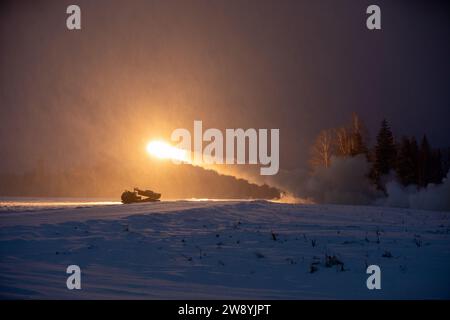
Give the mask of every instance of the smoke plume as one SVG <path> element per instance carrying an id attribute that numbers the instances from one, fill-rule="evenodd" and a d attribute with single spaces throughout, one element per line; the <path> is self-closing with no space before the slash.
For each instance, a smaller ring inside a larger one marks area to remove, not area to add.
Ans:
<path id="1" fill-rule="evenodd" d="M 450 186 L 449 173 L 442 184 L 436 185 L 430 184 L 425 188 L 420 189 L 415 185 L 404 187 L 397 181 L 394 174 L 383 177 L 387 195 L 377 189 L 368 177 L 370 165 L 363 154 L 353 157 L 340 157 L 332 158 L 330 168 L 320 167 L 311 173 L 304 170 L 288 171 L 282 171 L 275 177 L 267 183 L 286 191 L 288 195 L 296 197 L 299 202 L 305 202 L 356 205 L 372 205 L 431 210 L 450 210 Z"/>
<path id="2" fill-rule="evenodd" d="M 442 184 L 437 185 L 435 184 L 429 184 L 426 188 L 418 189 L 416 185 L 411 185 L 407 187 L 404 187 L 395 180 L 389 181 L 386 185 L 388 196 L 377 200 L 377 204 L 385 206 L 400 207 L 416 209 L 434 210 L 445 211 L 450 211 L 450 187 L 449 172 L 447 176 Z"/>

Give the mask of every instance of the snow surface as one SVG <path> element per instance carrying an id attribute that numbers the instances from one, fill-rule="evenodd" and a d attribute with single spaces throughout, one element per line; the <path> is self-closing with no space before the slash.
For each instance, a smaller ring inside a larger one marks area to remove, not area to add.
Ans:
<path id="1" fill-rule="evenodd" d="M 142 204 L 98 206 L 89 208 L 70 208 L 29 212 L 0 213 L 0 298 L 45 299 L 49 298 L 68 299 L 130 299 L 217 299 L 221 298 L 246 299 L 412 299 L 450 298 L 450 213 L 362 206 L 313 205 L 285 204 L 262 201 L 247 202 L 177 201 Z M 66 285 L 66 267 L 73 264 L 80 265 L 82 290 L 67 290 Z M 373 264 L 381 266 L 381 290 L 368 290 L 366 286 L 366 266 Z M 344 263 L 327 267 L 327 260 Z"/>

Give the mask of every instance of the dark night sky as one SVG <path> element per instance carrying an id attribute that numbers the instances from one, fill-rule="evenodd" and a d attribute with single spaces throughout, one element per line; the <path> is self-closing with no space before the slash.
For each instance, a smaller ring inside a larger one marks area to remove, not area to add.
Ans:
<path id="1" fill-rule="evenodd" d="M 205 127 L 228 128 L 281 128 L 280 153 L 281 167 L 289 169 L 305 166 L 310 145 L 320 130 L 345 124 L 353 111 L 358 112 L 368 127 L 373 138 L 383 116 L 389 120 L 395 133 L 420 136 L 426 132 L 433 146 L 450 146 L 449 122 L 450 116 L 450 7 L 438 1 L 265 1 L 81 1 L 2 1 L 0 18 L 0 166 L 4 171 L 25 169 L 41 158 L 62 167 L 85 161 L 94 162 L 110 157 L 133 160 L 145 141 L 155 136 L 169 138 L 172 130 L 179 127 L 191 128 L 193 120 L 203 120 Z M 79 4 L 82 11 L 82 31 L 68 31 L 65 26 L 66 6 L 73 3 Z M 368 31 L 365 25 L 367 5 L 377 3 L 382 9 L 382 31 Z"/>

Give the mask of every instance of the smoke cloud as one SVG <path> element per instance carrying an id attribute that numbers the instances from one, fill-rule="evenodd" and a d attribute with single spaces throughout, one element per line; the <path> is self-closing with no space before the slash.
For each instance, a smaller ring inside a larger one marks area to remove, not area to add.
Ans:
<path id="1" fill-rule="evenodd" d="M 319 203 L 363 205 L 371 203 L 381 195 L 374 187 L 367 178 L 367 174 L 370 166 L 363 155 L 350 158 L 332 158 L 331 165 L 329 168 L 319 167 L 313 172 L 302 171 L 290 172 L 281 172 L 276 181 L 271 181 L 271 183 L 302 199 L 303 200 Z"/>
<path id="2" fill-rule="evenodd" d="M 373 205 L 417 209 L 450 211 L 450 186 L 449 173 L 442 184 L 438 185 L 430 184 L 425 188 L 419 189 L 414 185 L 404 187 L 398 182 L 393 174 L 384 177 L 387 195 L 376 189 L 367 177 L 370 166 L 364 155 L 349 158 L 333 157 L 329 168 L 320 167 L 313 172 L 299 170 L 295 171 L 282 171 L 271 181 L 266 182 L 286 191 L 290 199 L 292 195 L 297 198 L 297 202 L 306 202 L 355 205 Z"/>
<path id="3" fill-rule="evenodd" d="M 388 196 L 382 199 L 378 199 L 376 203 L 380 205 L 387 206 L 400 207 L 416 209 L 434 210 L 445 211 L 450 211 L 450 186 L 449 173 L 447 173 L 447 177 L 442 184 L 437 185 L 433 184 L 429 184 L 425 189 L 419 189 L 414 184 L 407 187 L 404 187 L 395 180 L 389 181 L 386 185 Z"/>

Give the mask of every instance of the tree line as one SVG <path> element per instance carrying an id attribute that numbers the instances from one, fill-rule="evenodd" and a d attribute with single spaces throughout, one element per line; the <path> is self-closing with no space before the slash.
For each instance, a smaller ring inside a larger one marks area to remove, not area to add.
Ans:
<path id="1" fill-rule="evenodd" d="M 396 142 L 389 124 L 385 118 L 382 122 L 373 147 L 369 148 L 367 129 L 357 114 L 353 113 L 350 125 L 334 129 L 322 130 L 317 137 L 312 147 L 310 162 L 314 168 L 322 167 L 329 168 L 333 157 L 352 157 L 363 154 L 371 166 L 367 176 L 378 189 L 385 191 L 382 177 L 394 173 L 399 182 L 404 186 L 415 185 L 419 188 L 425 187 L 430 183 L 438 184 L 442 182 L 449 169 L 449 149 L 444 160 L 441 148 L 433 149 L 430 144 L 426 135 L 423 136 L 419 145 L 415 137 L 404 136 Z"/>

